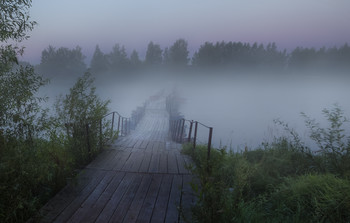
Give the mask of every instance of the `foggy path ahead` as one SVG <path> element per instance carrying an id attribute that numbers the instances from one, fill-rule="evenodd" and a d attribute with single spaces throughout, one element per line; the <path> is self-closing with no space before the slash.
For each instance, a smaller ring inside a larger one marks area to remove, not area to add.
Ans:
<path id="1" fill-rule="evenodd" d="M 41 212 L 43 216 L 42 222 L 179 222 L 183 221 L 179 214 L 179 207 L 183 208 L 185 216 L 190 217 L 190 206 L 194 200 L 190 185 L 191 176 L 185 167 L 186 163 L 190 162 L 189 158 L 180 153 L 180 145 L 168 140 L 169 116 L 165 107 L 165 98 L 157 98 L 147 103 L 144 116 L 135 130 L 128 135 L 117 140 L 110 148 L 105 150 L 79 174 L 76 184 L 72 183 L 67 186 L 61 191 L 42 208 Z"/>

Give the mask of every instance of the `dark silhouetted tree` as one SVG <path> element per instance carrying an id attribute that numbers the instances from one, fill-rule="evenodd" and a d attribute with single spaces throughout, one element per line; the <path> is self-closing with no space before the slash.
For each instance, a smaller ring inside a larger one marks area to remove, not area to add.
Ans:
<path id="1" fill-rule="evenodd" d="M 109 62 L 111 66 L 111 69 L 115 71 L 122 70 L 126 69 L 129 65 L 129 60 L 124 46 L 120 46 L 119 44 L 116 44 L 113 48 L 111 53 L 108 56 Z"/>
<path id="2" fill-rule="evenodd" d="M 166 47 L 163 52 L 163 62 L 165 65 L 169 65 L 171 62 L 170 63 L 169 53 L 169 49 L 170 48 Z"/>
<path id="3" fill-rule="evenodd" d="M 192 62 L 193 65 L 202 67 L 211 66 L 217 65 L 220 58 L 217 51 L 214 46 L 213 43 L 207 42 L 205 42 L 203 46 L 202 44 L 197 52 L 196 51 L 193 57 Z"/>
<path id="4" fill-rule="evenodd" d="M 109 63 L 107 58 L 105 54 L 101 51 L 98 45 L 97 44 L 90 64 L 90 68 L 92 73 L 100 73 L 105 72 L 107 71 L 109 67 Z"/>
<path id="5" fill-rule="evenodd" d="M 162 62 L 162 51 L 159 44 L 155 44 L 151 41 L 148 45 L 145 59 L 145 63 L 146 65 L 151 66 L 160 65 Z"/>
<path id="6" fill-rule="evenodd" d="M 277 47 L 275 43 L 267 44 L 266 50 L 262 44 L 253 43 L 252 47 L 249 43 L 233 42 L 227 42 L 222 41 L 215 44 L 208 42 L 200 46 L 199 50 L 195 53 L 192 60 L 192 65 L 200 67 L 228 67 L 251 68 L 263 67 L 270 68 L 276 67 L 277 68 L 281 68 L 285 66 L 286 62 L 286 51 L 281 52 L 277 50 Z"/>
<path id="7" fill-rule="evenodd" d="M 133 68 L 135 68 L 139 67 L 142 63 L 142 62 L 139 58 L 138 52 L 135 50 L 133 50 L 130 56 L 130 63 Z"/>
<path id="8" fill-rule="evenodd" d="M 183 39 L 179 39 L 175 41 L 175 43 L 170 47 L 167 57 L 167 63 L 174 66 L 185 66 L 188 64 L 189 60 L 188 56 L 189 52 L 187 48 L 188 46 L 188 42 Z"/>
<path id="9" fill-rule="evenodd" d="M 274 68 L 280 68 L 285 66 L 286 64 L 287 57 L 286 54 L 286 50 L 285 50 L 282 52 L 278 51 L 277 48 L 276 44 L 273 42 L 274 43 L 269 43 L 266 48 L 266 52 L 264 56 L 265 60 L 265 64 L 267 67 Z"/>
<path id="10" fill-rule="evenodd" d="M 60 47 L 57 51 L 54 47 L 50 46 L 42 52 L 41 62 L 38 68 L 39 72 L 44 75 L 52 77 L 53 76 L 65 76 L 63 77 L 72 76 L 80 76 L 87 70 L 86 65 L 84 61 L 85 57 L 82 53 L 82 49 L 78 46 L 73 49 L 69 49 L 64 47 Z"/>
<path id="11" fill-rule="evenodd" d="M 339 48 L 338 53 L 338 57 L 337 61 L 339 62 L 339 67 L 344 68 L 350 68 L 350 48 L 348 44 L 346 43 L 341 47 Z"/>

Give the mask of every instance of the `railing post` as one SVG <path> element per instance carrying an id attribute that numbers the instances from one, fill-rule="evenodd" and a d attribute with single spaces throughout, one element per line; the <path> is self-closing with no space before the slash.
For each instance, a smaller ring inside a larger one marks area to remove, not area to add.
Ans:
<path id="1" fill-rule="evenodd" d="M 209 129 L 208 147 L 207 160 L 207 170 L 209 174 L 211 170 L 210 163 L 210 157 L 211 147 L 212 135 L 213 129 L 211 126 Z"/>
<path id="2" fill-rule="evenodd" d="M 180 143 L 184 142 L 183 141 L 183 135 L 184 129 L 185 119 L 182 119 L 182 125 L 180 137 L 181 137 L 180 140 L 181 140 Z"/>
<path id="3" fill-rule="evenodd" d="M 171 140 L 172 140 L 176 139 L 174 138 L 175 126 L 175 122 L 176 121 L 172 120 L 170 122 L 171 128 L 170 126 L 171 130 Z"/>
<path id="4" fill-rule="evenodd" d="M 118 128 L 117 129 L 118 135 L 119 137 L 120 129 L 120 116 L 118 113 Z"/>
<path id="5" fill-rule="evenodd" d="M 192 129 L 193 121 L 194 120 L 190 121 L 190 125 L 188 137 L 188 142 L 189 144 L 191 139 L 191 135 Z"/>
<path id="6" fill-rule="evenodd" d="M 178 127 L 178 120 L 175 120 L 175 127 L 174 136 L 174 140 L 177 141 L 177 133 L 178 129 L 177 131 Z"/>
<path id="7" fill-rule="evenodd" d="M 195 150 L 196 145 L 197 131 L 198 126 L 198 122 L 196 120 L 195 125 L 194 138 L 193 147 Z"/>
<path id="8" fill-rule="evenodd" d="M 208 151 L 207 156 L 208 162 L 210 159 L 211 145 L 212 139 L 212 135 L 213 129 L 211 126 L 209 129 L 208 147 Z"/>
<path id="9" fill-rule="evenodd" d="M 176 138 L 177 142 L 181 141 L 179 140 L 181 129 L 181 121 L 183 120 L 179 119 L 178 122 L 177 134 Z"/>
<path id="10" fill-rule="evenodd" d="M 173 127 L 175 127 L 174 136 L 174 141 L 177 141 L 177 137 L 178 127 L 178 120 L 175 120 L 174 124 L 175 122 L 175 126 Z"/>
<path id="11" fill-rule="evenodd" d="M 113 135 L 114 121 L 115 116 L 115 112 L 112 113 L 112 118 L 111 131 L 112 137 Z"/>
<path id="12" fill-rule="evenodd" d="M 122 117 L 122 121 L 121 125 L 122 123 L 121 130 L 121 135 L 123 135 L 124 129 L 124 117 Z"/>
<path id="13" fill-rule="evenodd" d="M 129 124 L 130 119 L 128 118 L 126 118 L 126 136 L 129 132 L 129 131 L 130 125 L 129 127 L 130 123 Z"/>

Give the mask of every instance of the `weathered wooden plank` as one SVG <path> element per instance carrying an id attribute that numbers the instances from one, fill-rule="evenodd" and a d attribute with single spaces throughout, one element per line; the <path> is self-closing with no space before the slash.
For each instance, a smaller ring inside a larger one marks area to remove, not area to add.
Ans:
<path id="1" fill-rule="evenodd" d="M 159 165 L 159 173 L 167 173 L 168 171 L 168 156 L 166 152 L 162 152 L 161 154 L 160 152 Z"/>
<path id="2" fill-rule="evenodd" d="M 124 171 L 130 171 L 130 170 L 132 167 L 135 161 L 135 157 L 137 157 L 139 153 L 135 152 L 132 152 L 126 161 L 122 169 Z"/>
<path id="3" fill-rule="evenodd" d="M 164 175 L 162 179 L 162 181 L 155 206 L 153 212 L 151 220 L 151 222 L 164 222 L 167 208 L 172 183 L 173 177 L 172 175 Z"/>
<path id="4" fill-rule="evenodd" d="M 158 153 L 159 151 L 159 147 L 160 145 L 158 141 L 154 141 L 152 151 L 154 153 Z"/>
<path id="5" fill-rule="evenodd" d="M 148 144 L 149 144 L 149 140 L 143 140 L 140 146 L 138 147 L 141 149 L 146 149 Z"/>
<path id="6" fill-rule="evenodd" d="M 154 145 L 154 141 L 150 141 L 147 145 L 146 149 L 145 150 L 149 152 L 151 152 Z"/>
<path id="7" fill-rule="evenodd" d="M 183 187 L 182 192 L 181 207 L 182 215 L 180 219 L 180 222 L 190 222 L 192 221 L 191 206 L 193 206 L 195 201 L 194 199 L 195 199 L 190 183 L 192 180 L 192 176 L 190 175 L 183 175 Z"/>
<path id="8" fill-rule="evenodd" d="M 168 163 L 167 161 L 168 169 L 168 173 L 179 173 L 176 157 L 176 154 L 172 152 L 169 152 L 168 155 Z"/>
<path id="9" fill-rule="evenodd" d="M 118 147 L 126 147 L 130 141 L 134 140 L 133 139 L 129 137 L 125 136 L 124 137 L 120 136 L 121 139 L 117 144 Z"/>
<path id="10" fill-rule="evenodd" d="M 136 148 L 140 148 L 141 143 L 142 145 L 143 140 L 139 139 L 140 140 L 137 140 L 136 144 L 132 147 Z"/>
<path id="11" fill-rule="evenodd" d="M 182 176 L 180 175 L 174 175 L 168 204 L 166 214 L 165 222 L 167 223 L 171 223 L 178 222 L 180 217 L 179 212 L 181 199 L 182 181 Z"/>
<path id="12" fill-rule="evenodd" d="M 137 152 L 137 156 L 135 157 L 134 158 L 134 163 L 132 167 L 130 169 L 131 172 L 138 172 L 139 170 L 145 155 L 145 153 L 143 152 Z"/>
<path id="13" fill-rule="evenodd" d="M 77 184 L 76 184 L 72 182 L 65 186 L 63 190 L 62 190 L 54 196 L 54 198 L 49 201 L 44 207 L 42 207 L 40 211 L 40 215 L 44 217 L 41 220 L 41 222 L 51 222 L 70 204 L 75 198 L 88 184 L 91 180 L 91 177 L 95 177 L 98 173 L 89 169 L 85 171 L 80 173 L 76 178 L 76 180 Z"/>
<path id="14" fill-rule="evenodd" d="M 142 181 L 134 198 L 129 208 L 129 209 L 125 215 L 123 222 L 127 223 L 131 223 L 136 222 L 138 216 L 144 201 L 144 199 L 145 199 L 150 186 L 152 180 L 152 176 L 149 174 L 144 174 L 142 180 Z"/>
<path id="15" fill-rule="evenodd" d="M 143 172 L 141 173 L 147 172 L 149 171 L 150 161 L 151 161 L 152 153 L 148 152 L 145 152 L 144 155 L 142 162 L 139 168 L 138 172 Z"/>
<path id="16" fill-rule="evenodd" d="M 166 142 L 164 141 L 159 141 L 159 148 L 158 148 L 160 152 L 161 150 L 161 152 L 165 151 L 166 146 Z"/>
<path id="17" fill-rule="evenodd" d="M 108 222 L 109 220 L 112 216 L 115 210 L 115 209 L 119 204 L 126 191 L 128 190 L 129 186 L 134 180 L 137 174 L 133 173 L 127 173 L 124 177 L 122 181 L 114 193 L 111 198 L 97 218 L 96 222 Z"/>
<path id="18" fill-rule="evenodd" d="M 109 222 L 123 222 L 123 220 L 125 216 L 125 214 L 129 208 L 133 200 L 140 185 L 142 179 L 142 175 L 141 174 L 137 174 L 133 181 L 130 185 L 127 191 L 124 195 L 118 206 L 114 212 L 114 213 Z"/>
<path id="19" fill-rule="evenodd" d="M 114 154 L 111 154 L 110 157 L 103 162 L 102 160 L 100 167 L 100 168 L 106 170 L 112 170 L 114 166 L 116 161 L 120 155 L 120 154 L 126 152 L 122 150 L 113 150 L 115 151 Z"/>
<path id="20" fill-rule="evenodd" d="M 152 181 L 150 187 L 148 191 L 145 199 L 142 206 L 138 217 L 136 222 L 142 223 L 146 223 L 150 222 L 150 221 L 154 207 L 158 194 L 162 179 L 162 175 L 156 174 L 155 173 L 152 177 Z"/>
<path id="21" fill-rule="evenodd" d="M 96 176 L 91 179 L 91 181 L 84 189 L 63 211 L 54 221 L 55 222 L 66 222 L 74 213 L 91 193 L 95 188 L 104 176 L 106 173 L 106 171 L 96 170 L 97 174 Z"/>
<path id="22" fill-rule="evenodd" d="M 115 170 L 121 170 L 125 164 L 126 162 L 129 158 L 131 154 L 131 152 L 127 151 L 122 151 L 122 153 L 121 151 L 117 157 L 115 157 L 114 161 L 114 165 L 112 169 Z"/>
<path id="23" fill-rule="evenodd" d="M 125 172 L 115 172 L 115 174 L 111 182 L 106 189 L 101 195 L 93 206 L 91 206 L 88 212 L 89 214 L 84 216 L 84 217 L 81 222 L 87 223 L 94 222 L 98 217 L 101 212 L 116 190 L 126 174 Z M 115 171 L 111 171 L 109 172 L 113 172 Z"/>
<path id="24" fill-rule="evenodd" d="M 107 173 L 98 185 L 89 196 L 82 204 L 80 207 L 73 215 L 68 221 L 69 222 L 75 223 L 76 222 L 80 222 L 85 216 L 90 214 L 89 212 L 92 205 L 96 204 L 95 203 L 108 185 L 112 179 L 114 175 L 114 172 L 110 171 L 107 172 Z"/>
<path id="25" fill-rule="evenodd" d="M 138 171 L 140 166 L 142 162 L 143 156 L 144 158 L 144 153 L 142 152 L 132 152 L 128 160 L 126 162 L 122 170 L 125 171 L 136 172 Z"/>
<path id="26" fill-rule="evenodd" d="M 152 153 L 152 155 L 149 168 L 149 172 L 154 173 L 158 173 L 159 171 L 159 165 L 160 153 Z"/>
<path id="27" fill-rule="evenodd" d="M 177 155 L 176 156 L 178 168 L 180 174 L 187 174 L 188 172 L 188 171 L 185 166 L 186 163 L 185 162 L 183 155 L 179 154 Z"/>
<path id="28" fill-rule="evenodd" d="M 133 138 L 132 137 L 126 147 L 129 148 L 134 148 L 136 144 L 138 141 L 137 139 Z"/>

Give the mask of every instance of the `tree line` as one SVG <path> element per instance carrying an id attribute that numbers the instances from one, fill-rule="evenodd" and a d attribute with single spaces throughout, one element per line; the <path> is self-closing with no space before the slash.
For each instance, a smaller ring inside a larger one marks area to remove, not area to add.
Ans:
<path id="1" fill-rule="evenodd" d="M 82 49 L 78 46 L 72 49 L 61 47 L 57 49 L 51 46 L 42 51 L 41 62 L 36 68 L 43 73 L 48 73 L 53 76 L 60 75 L 68 75 L 72 74 L 77 75 L 84 73 L 88 67 L 92 73 L 114 72 L 144 68 L 166 67 L 169 68 L 184 68 L 188 67 L 201 68 L 257 68 L 299 69 L 318 68 L 322 69 L 327 68 L 350 68 L 350 48 L 347 43 L 340 47 L 333 47 L 329 48 L 323 47 L 319 49 L 309 48 L 297 47 L 289 53 L 285 50 L 279 50 L 275 43 L 261 44 L 256 43 L 228 42 L 223 41 L 214 43 L 210 42 L 206 42 L 199 47 L 199 49 L 189 58 L 188 42 L 183 39 L 178 39 L 169 47 L 162 49 L 160 45 L 152 41 L 148 44 L 145 58 L 141 59 L 138 52 L 134 49 L 129 56 L 126 49 L 123 45 L 115 44 L 109 53 L 102 52 L 98 44 L 96 47 L 92 59 L 88 66 L 84 61 L 86 57 L 82 54 Z"/>

